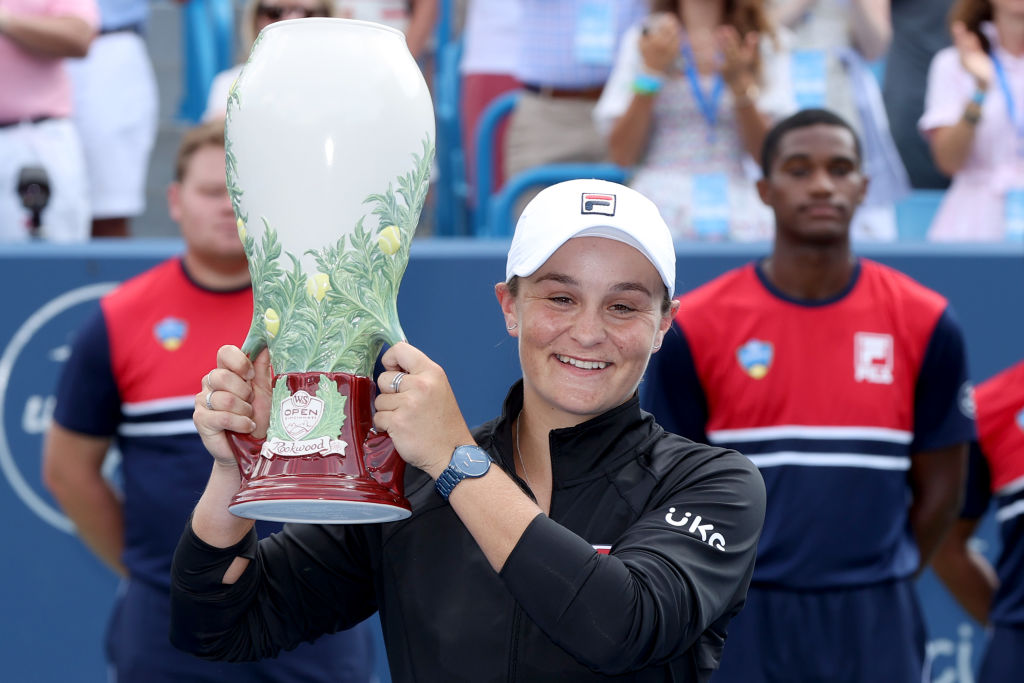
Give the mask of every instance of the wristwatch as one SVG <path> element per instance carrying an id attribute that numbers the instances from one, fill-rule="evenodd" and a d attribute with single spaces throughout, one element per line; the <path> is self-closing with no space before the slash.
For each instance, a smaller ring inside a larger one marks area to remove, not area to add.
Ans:
<path id="1" fill-rule="evenodd" d="M 449 466 L 442 473 L 435 482 L 435 489 L 446 501 L 457 484 L 466 478 L 475 478 L 483 476 L 489 470 L 492 460 L 488 453 L 476 445 L 461 445 L 454 449 Z"/>

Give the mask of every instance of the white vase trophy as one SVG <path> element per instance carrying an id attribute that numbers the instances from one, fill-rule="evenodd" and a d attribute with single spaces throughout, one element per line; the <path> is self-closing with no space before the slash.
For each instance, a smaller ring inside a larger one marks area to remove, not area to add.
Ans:
<path id="1" fill-rule="evenodd" d="M 228 99 L 226 126 L 228 187 L 253 279 L 254 317 L 243 349 L 251 358 L 268 346 L 275 375 L 270 425 L 265 439 L 232 435 L 244 484 L 229 508 L 240 516 L 270 520 L 333 523 L 390 521 L 411 514 L 402 493 L 403 463 L 386 436 L 372 431 L 373 364 L 382 346 L 404 339 L 396 309 L 398 287 L 408 261 L 409 247 L 427 191 L 435 141 L 433 107 L 424 79 L 400 32 L 378 24 L 350 20 L 307 18 L 274 23 L 262 31 Z"/>

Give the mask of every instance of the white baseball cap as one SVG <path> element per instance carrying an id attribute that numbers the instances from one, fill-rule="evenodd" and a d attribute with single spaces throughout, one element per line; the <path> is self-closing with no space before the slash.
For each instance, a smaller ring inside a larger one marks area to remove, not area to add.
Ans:
<path id="1" fill-rule="evenodd" d="M 670 231 L 654 203 L 639 192 L 617 183 L 602 180 L 578 179 L 560 183 L 544 189 L 528 204 L 518 220 L 507 258 L 506 281 L 515 276 L 527 277 L 541 267 L 559 247 L 572 238 L 589 236 L 602 237 L 626 243 L 640 251 L 654 266 L 667 288 L 669 297 L 674 295 L 675 273 L 675 251 Z"/>

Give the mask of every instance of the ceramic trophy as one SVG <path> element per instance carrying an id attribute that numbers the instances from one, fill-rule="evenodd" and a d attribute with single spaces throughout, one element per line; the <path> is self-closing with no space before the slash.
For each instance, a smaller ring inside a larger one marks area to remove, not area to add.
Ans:
<path id="1" fill-rule="evenodd" d="M 243 350 L 252 358 L 268 346 L 274 375 L 270 425 L 265 439 L 230 435 L 244 483 L 228 508 L 236 515 L 258 519 L 320 523 L 367 523 L 402 519 L 411 513 L 402 491 L 404 464 L 386 435 L 372 431 L 373 366 L 383 344 L 404 340 L 397 313 L 397 292 L 408 261 L 410 244 L 426 194 L 434 148 L 434 111 L 426 84 L 399 31 L 376 24 L 351 20 L 307 18 L 274 23 L 261 32 L 240 75 L 230 91 L 226 119 L 227 183 L 253 282 L 254 316 Z"/>

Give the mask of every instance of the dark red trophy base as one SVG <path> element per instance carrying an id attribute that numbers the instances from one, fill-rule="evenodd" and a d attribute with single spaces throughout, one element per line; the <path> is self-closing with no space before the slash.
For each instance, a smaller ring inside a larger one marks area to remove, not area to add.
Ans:
<path id="1" fill-rule="evenodd" d="M 372 430 L 372 401 L 376 393 L 376 386 L 370 378 L 344 373 L 303 373 L 286 373 L 277 377 L 276 381 L 287 381 L 291 394 L 302 389 L 315 396 L 322 376 L 326 376 L 335 383 L 340 394 L 348 397 L 345 406 L 345 420 L 338 438 L 346 442 L 345 454 L 317 454 L 296 456 L 275 454 L 261 455 L 264 440 L 229 432 L 228 436 L 244 483 L 229 505 L 229 510 L 237 516 L 268 521 L 333 524 L 386 522 L 403 519 L 411 515 L 411 507 L 403 495 L 403 479 L 405 463 L 397 453 L 389 436 Z"/>

